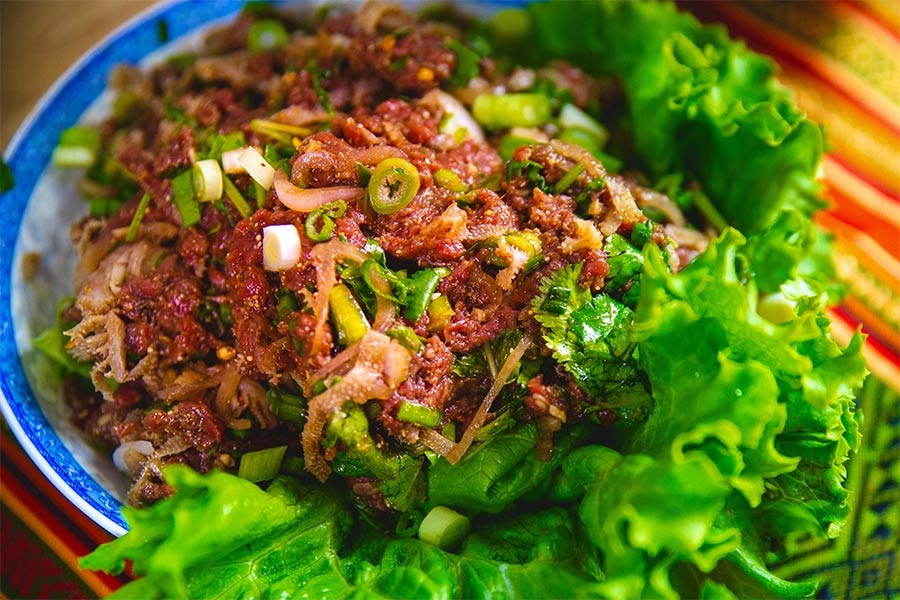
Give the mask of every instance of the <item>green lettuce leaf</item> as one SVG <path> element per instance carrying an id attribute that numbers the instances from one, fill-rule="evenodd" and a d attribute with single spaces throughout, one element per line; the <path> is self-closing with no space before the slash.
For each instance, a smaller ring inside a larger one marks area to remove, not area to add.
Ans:
<path id="1" fill-rule="evenodd" d="M 651 172 L 657 176 L 679 172 L 698 182 L 730 223 L 751 234 L 765 229 L 785 210 L 792 207 L 806 216 L 821 206 L 812 177 L 821 157 L 824 142 L 820 128 L 804 117 L 794 105 L 789 91 L 775 80 L 773 61 L 749 51 L 742 43 L 731 40 L 722 26 L 703 27 L 692 15 L 678 12 L 673 4 L 641 1 L 629 2 L 602 0 L 595 2 L 555 2 L 530 4 L 534 61 L 547 56 L 566 58 L 592 73 L 611 74 L 622 79 L 628 101 L 636 149 Z"/>
<path id="2" fill-rule="evenodd" d="M 579 515 L 590 540 L 602 553 L 602 568 L 608 578 L 592 587 L 604 597 L 617 598 L 659 597 L 676 599 L 679 595 L 672 585 L 669 572 L 678 561 L 688 563 L 705 573 L 711 571 L 722 558 L 739 546 L 740 534 L 736 528 L 719 529 L 713 526 L 731 490 L 709 459 L 701 453 L 693 452 L 676 460 L 659 460 L 640 454 L 627 455 L 588 489 L 580 506 Z"/>
<path id="3" fill-rule="evenodd" d="M 82 567 L 120 573 L 126 560 L 133 561 L 133 573 L 144 576 L 117 590 L 113 598 L 452 598 L 531 597 L 566 598 L 597 577 L 597 565 L 584 538 L 577 531 L 577 519 L 563 507 L 480 522 L 458 554 L 452 554 L 414 539 L 385 539 L 385 533 L 362 524 L 353 530 L 355 550 L 339 555 L 350 539 L 350 515 L 340 498 L 324 487 L 307 488 L 287 476 L 277 479 L 266 492 L 238 477 L 222 473 L 201 475 L 183 466 L 166 467 L 165 476 L 175 489 L 175 495 L 141 511 L 125 509 L 131 529 L 124 536 L 97 549 L 79 562 Z"/>
<path id="4" fill-rule="evenodd" d="M 551 475 L 573 446 L 577 445 L 584 437 L 584 431 L 576 427 L 557 434 L 554 439 L 554 447 L 550 460 L 545 462 L 538 459 L 535 452 L 538 431 L 534 425 L 525 424 L 512 431 L 505 431 L 470 449 L 459 463 L 452 465 L 442 458 L 430 466 L 428 473 L 428 505 L 442 505 L 473 513 L 495 513 L 508 509 L 514 502 L 527 494 L 534 494 L 543 490 Z"/>
<path id="5" fill-rule="evenodd" d="M 74 298 L 64 298 L 58 304 L 55 324 L 44 331 L 32 340 L 33 346 L 39 350 L 61 367 L 62 371 L 66 374 L 74 374 L 88 381 L 91 379 L 92 366 L 90 362 L 80 362 L 66 350 L 66 346 L 69 342 L 69 338 L 64 332 L 75 326 L 78 323 L 66 322 L 63 317 L 63 311 L 74 302 Z"/>
<path id="6" fill-rule="evenodd" d="M 343 582 L 337 560 L 337 549 L 348 531 L 352 517 L 343 503 L 327 487 L 304 488 L 288 477 L 278 478 L 265 492 L 249 481 L 220 472 L 201 475 L 186 466 L 169 466 L 164 473 L 166 480 L 176 491 L 171 498 L 140 510 L 122 508 L 130 528 L 126 535 L 100 547 L 79 561 L 82 568 L 120 574 L 126 559 L 132 561 L 132 572 L 143 577 L 117 591 L 113 598 L 178 598 L 261 597 L 271 588 L 295 590 L 327 579 L 335 591 Z"/>

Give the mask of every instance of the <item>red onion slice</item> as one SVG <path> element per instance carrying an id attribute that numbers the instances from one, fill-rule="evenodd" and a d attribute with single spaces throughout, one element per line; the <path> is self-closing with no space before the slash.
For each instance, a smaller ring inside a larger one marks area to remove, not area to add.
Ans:
<path id="1" fill-rule="evenodd" d="M 288 208 L 303 213 L 308 213 L 332 202 L 340 200 L 348 202 L 356 202 L 364 196 L 365 192 L 363 188 L 351 186 L 340 186 L 324 188 L 310 188 L 306 189 L 300 188 L 291 183 L 286 175 L 279 169 L 275 173 L 274 183 L 277 199 Z"/>

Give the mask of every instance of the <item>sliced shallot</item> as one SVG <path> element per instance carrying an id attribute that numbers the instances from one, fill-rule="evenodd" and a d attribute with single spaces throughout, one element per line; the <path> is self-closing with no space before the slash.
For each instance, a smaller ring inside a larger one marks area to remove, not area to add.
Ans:
<path id="1" fill-rule="evenodd" d="M 324 188 L 300 188 L 291 183 L 283 171 L 277 170 L 274 177 L 274 184 L 277 199 L 288 208 L 303 213 L 311 212 L 327 204 L 340 200 L 348 202 L 356 202 L 364 196 L 365 192 L 363 188 L 351 186 L 339 186 Z"/>

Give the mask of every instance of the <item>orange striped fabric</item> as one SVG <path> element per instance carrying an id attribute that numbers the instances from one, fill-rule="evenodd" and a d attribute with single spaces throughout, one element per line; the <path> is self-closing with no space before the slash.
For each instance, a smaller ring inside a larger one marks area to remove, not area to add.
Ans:
<path id="1" fill-rule="evenodd" d="M 826 126 L 831 150 L 823 162 L 823 194 L 831 206 L 817 217 L 819 225 L 835 236 L 837 276 L 848 286 L 845 303 L 831 311 L 833 334 L 846 343 L 859 327 L 869 335 L 864 352 L 871 370 L 887 386 L 900 393 L 900 146 L 900 2 L 871 0 L 840 2 L 708 2 L 684 4 L 705 21 L 724 22 L 734 36 L 744 38 L 749 46 L 774 58 L 781 68 L 781 80 L 796 92 L 798 103 L 815 120 Z M 74 560 L 111 537 L 64 499 L 29 461 L 5 427 L 2 432 L 0 482 L 0 501 L 2 505 L 3 555 L 0 597 L 101 597 L 120 587 L 127 576 L 116 578 L 78 570 Z M 839 596 L 856 597 L 869 587 L 852 573 L 828 588 Z M 785 565 L 784 576 L 794 576 L 802 570 Z"/>
<path id="2" fill-rule="evenodd" d="M 784 2 L 742 1 L 686 4 L 704 20 L 724 22 L 733 36 L 743 38 L 751 48 L 773 57 L 781 69 L 780 80 L 796 93 L 798 104 L 811 118 L 825 125 L 830 149 L 823 162 L 823 195 L 830 206 L 816 217 L 819 225 L 836 237 L 836 269 L 848 292 L 833 331 L 846 342 L 859 325 L 869 335 L 866 352 L 871 370 L 893 389 L 900 391 L 900 375 L 897 368 L 900 345 L 900 2 Z"/>

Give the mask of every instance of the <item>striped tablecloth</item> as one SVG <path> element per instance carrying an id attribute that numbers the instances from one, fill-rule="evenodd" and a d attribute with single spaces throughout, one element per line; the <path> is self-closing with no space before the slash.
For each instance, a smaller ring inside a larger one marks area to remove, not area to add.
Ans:
<path id="1" fill-rule="evenodd" d="M 864 447 L 848 469 L 855 507 L 846 534 L 831 542 L 815 540 L 796 548 L 792 559 L 778 566 L 777 573 L 791 579 L 819 578 L 820 598 L 900 598 L 900 570 L 897 559 L 900 518 L 900 250 L 900 0 L 858 2 L 712 2 L 684 3 L 703 20 L 726 23 L 734 37 L 743 38 L 751 48 L 771 56 L 781 66 L 781 80 L 796 91 L 798 102 L 811 118 L 826 125 L 831 148 L 823 163 L 823 194 L 831 206 L 817 217 L 820 224 L 836 236 L 837 270 L 849 293 L 842 305 L 832 311 L 834 335 L 845 344 L 859 325 L 868 336 L 865 353 L 872 374 L 858 400 L 865 414 Z M 78 570 L 75 560 L 111 537 L 65 500 L 29 461 L 5 426 L 2 430 L 0 477 L 0 532 L 2 536 L 0 594 L 11 598 L 55 597 L 78 598 L 103 596 L 127 582 L 127 575 L 116 578 Z"/>

